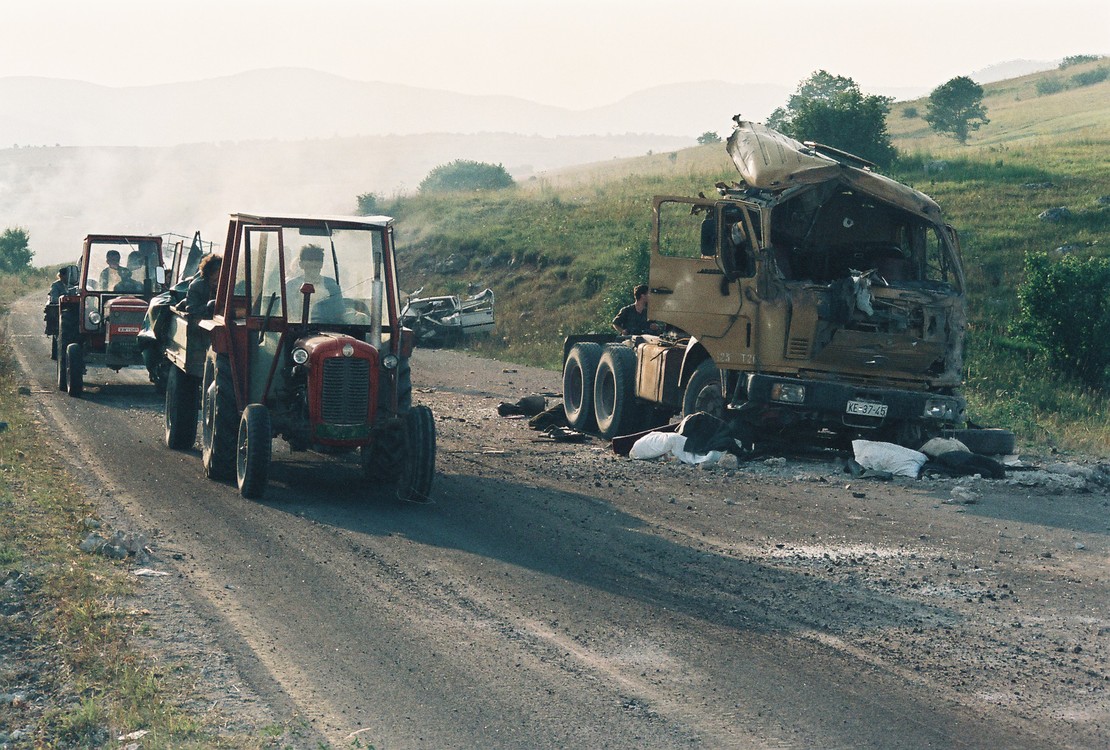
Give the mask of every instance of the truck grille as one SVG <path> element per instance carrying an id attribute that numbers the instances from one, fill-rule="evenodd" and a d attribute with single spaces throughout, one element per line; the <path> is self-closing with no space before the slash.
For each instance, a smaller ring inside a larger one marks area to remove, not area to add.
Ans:
<path id="1" fill-rule="evenodd" d="M 344 357 L 326 359 L 323 364 L 322 399 L 322 422 L 343 425 L 356 425 L 365 424 L 367 420 L 369 398 L 370 360 Z"/>
<path id="2" fill-rule="evenodd" d="M 809 356 L 810 342 L 808 338 L 802 338 L 797 337 L 788 339 L 786 357 L 790 359 L 804 359 Z"/>

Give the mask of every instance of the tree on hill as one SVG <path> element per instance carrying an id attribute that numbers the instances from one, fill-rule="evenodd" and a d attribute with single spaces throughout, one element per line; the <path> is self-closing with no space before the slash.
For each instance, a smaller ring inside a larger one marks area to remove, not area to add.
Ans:
<path id="1" fill-rule="evenodd" d="M 854 80 L 819 70 L 803 81 L 784 107 L 774 109 L 767 122 L 768 126 L 800 141 L 814 141 L 849 152 L 882 166 L 889 165 L 897 154 L 886 128 L 886 118 L 890 110 L 891 98 L 882 96 L 863 94 Z"/>
<path id="2" fill-rule="evenodd" d="M 702 145 L 719 143 L 723 140 L 718 133 L 714 131 L 706 131 L 697 138 L 697 144 Z"/>
<path id="3" fill-rule="evenodd" d="M 501 164 L 492 164 L 459 159 L 448 164 L 439 165 L 431 170 L 418 186 L 418 192 L 423 193 L 502 189 L 514 186 L 513 179 Z"/>
<path id="4" fill-rule="evenodd" d="M 6 229 L 0 237 L 0 272 L 9 273 L 15 273 L 30 269 L 34 253 L 29 247 L 29 236 L 26 230 L 17 227 Z"/>
<path id="5" fill-rule="evenodd" d="M 962 144 L 966 143 L 970 132 L 978 130 L 982 125 L 989 123 L 983 103 L 983 88 L 968 77 L 960 76 L 952 79 L 933 90 L 930 95 L 927 111 L 924 118 L 935 132 L 942 134 L 950 134 Z"/>
<path id="6" fill-rule="evenodd" d="M 371 192 L 357 195 L 357 210 L 359 215 L 366 216 L 372 216 L 380 213 L 380 198 L 378 194 Z"/>

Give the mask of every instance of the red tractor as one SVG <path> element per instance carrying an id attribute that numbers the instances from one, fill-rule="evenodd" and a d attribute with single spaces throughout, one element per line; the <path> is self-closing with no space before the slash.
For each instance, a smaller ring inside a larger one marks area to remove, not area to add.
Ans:
<path id="1" fill-rule="evenodd" d="M 413 404 L 409 361 L 416 337 L 401 326 L 394 254 L 393 222 L 387 217 L 311 217 L 234 214 L 231 218 L 210 317 L 173 308 L 166 328 L 165 352 L 169 361 L 165 413 L 165 441 L 170 448 L 189 449 L 196 438 L 198 399 L 200 408 L 202 459 L 205 472 L 212 479 L 234 478 L 243 497 L 261 497 L 266 487 L 273 437 L 282 437 L 294 451 L 314 449 L 322 453 L 360 452 L 362 470 L 370 482 L 395 485 L 401 498 L 426 500 L 434 477 L 435 427 L 430 408 Z"/>
<path id="2" fill-rule="evenodd" d="M 52 336 L 52 357 L 57 360 L 57 387 L 75 397 L 82 395 L 87 365 L 96 364 L 118 371 L 124 367 L 144 365 L 138 342 L 149 300 L 160 291 L 165 279 L 161 254 L 162 240 L 159 236 L 115 235 L 92 234 L 85 237 L 80 265 L 71 269 L 69 281 L 72 285 L 58 301 L 46 307 L 47 334 Z"/>

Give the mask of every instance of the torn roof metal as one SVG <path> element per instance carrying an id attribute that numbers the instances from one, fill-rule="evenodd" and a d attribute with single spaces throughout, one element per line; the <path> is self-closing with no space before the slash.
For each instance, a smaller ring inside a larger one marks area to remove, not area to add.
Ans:
<path id="1" fill-rule="evenodd" d="M 937 223 L 942 222 L 939 205 L 926 195 L 906 185 L 867 169 L 852 165 L 866 162 L 847 153 L 839 160 L 826 154 L 839 154 L 838 150 L 823 148 L 817 144 L 807 145 L 758 123 L 737 120 L 737 125 L 727 142 L 727 150 L 745 183 L 754 188 L 779 192 L 792 187 L 817 184 L 837 180 L 852 188 Z"/>

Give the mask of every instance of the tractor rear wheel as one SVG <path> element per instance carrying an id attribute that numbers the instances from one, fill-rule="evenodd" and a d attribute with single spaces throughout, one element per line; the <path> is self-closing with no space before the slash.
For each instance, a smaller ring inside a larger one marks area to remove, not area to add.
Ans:
<path id="1" fill-rule="evenodd" d="M 198 385 L 194 376 L 189 376 L 175 366 L 169 364 L 166 385 L 164 418 L 165 426 L 165 443 L 170 449 L 184 450 L 192 447 L 196 439 L 197 431 L 197 415 Z"/>
<path id="2" fill-rule="evenodd" d="M 238 429 L 238 416 L 230 369 L 230 361 L 226 355 L 219 355 L 209 348 L 202 383 L 202 463 L 207 477 L 217 480 L 229 479 L 236 473 L 236 441 Z"/>
<path id="3" fill-rule="evenodd" d="M 251 499 L 262 497 L 265 490 L 268 477 L 268 470 L 272 454 L 272 436 L 271 422 L 268 410 L 263 404 L 254 403 L 247 406 L 242 415 L 239 425 L 236 458 L 236 468 L 237 484 L 242 496 Z"/>

